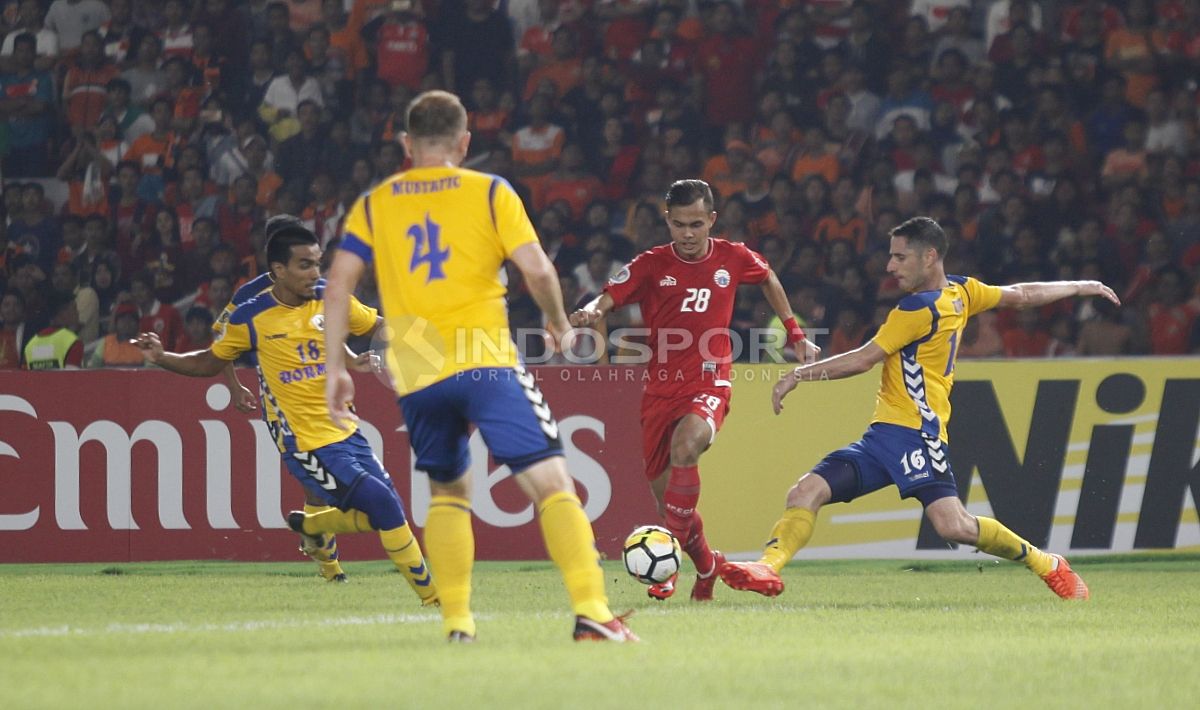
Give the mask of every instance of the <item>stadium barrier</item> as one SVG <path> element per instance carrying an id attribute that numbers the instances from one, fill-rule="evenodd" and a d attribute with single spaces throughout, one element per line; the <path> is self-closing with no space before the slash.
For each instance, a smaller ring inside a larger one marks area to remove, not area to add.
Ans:
<path id="1" fill-rule="evenodd" d="M 228 390 L 215 380 L 191 380 L 156 371 L 0 372 L 0 534 L 5 542 L 0 562 L 126 561 L 178 559 L 297 560 L 295 535 L 286 530 L 283 514 L 303 503 L 299 486 L 283 469 L 265 424 L 232 408 Z M 950 457 L 971 512 L 995 515 L 1033 542 L 1072 554 L 1200 546 L 1198 436 L 1200 425 L 1200 359 L 1171 359 L 960 362 L 956 376 Z M 772 416 L 769 398 L 779 367 L 738 366 L 732 412 L 714 446 L 703 460 L 705 526 L 715 546 L 748 554 L 756 551 L 779 513 L 788 484 L 831 450 L 858 438 L 869 417 L 878 378 L 869 376 L 838 382 L 804 384 L 789 397 L 783 416 Z M 568 457 L 604 555 L 615 557 L 628 530 L 658 518 L 641 470 L 638 406 L 644 370 L 636 367 L 542 367 L 534 370 L 555 412 Z M 919 506 L 886 489 L 854 503 L 825 509 L 806 557 L 954 557 L 971 551 L 949 549 L 922 520 Z M 479 435 L 471 437 L 478 555 L 481 559 L 525 559 L 545 557 L 532 509 L 505 470 L 488 461 Z M 391 473 L 417 527 L 425 521 L 429 496 L 421 474 L 412 475 L 407 435 L 390 393 L 369 377 L 359 376 L 357 405 L 366 435 Z M 340 541 L 346 559 L 381 558 L 374 535 L 344 536 Z M 253 388 L 253 372 L 239 374 Z"/>

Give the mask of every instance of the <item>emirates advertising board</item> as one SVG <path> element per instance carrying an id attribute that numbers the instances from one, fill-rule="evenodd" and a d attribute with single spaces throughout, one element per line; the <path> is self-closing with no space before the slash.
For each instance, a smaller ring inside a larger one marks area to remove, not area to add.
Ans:
<path id="1" fill-rule="evenodd" d="M 297 560 L 296 542 L 283 517 L 304 502 L 300 486 L 284 469 L 265 423 L 232 408 L 228 390 L 216 380 L 189 379 L 158 371 L 0 372 L 0 562 L 107 562 L 182 559 Z M 969 511 L 997 517 L 1035 544 L 1074 555 L 1156 549 L 1200 549 L 1196 502 L 1200 487 L 1200 359 L 962 361 L 957 369 L 950 429 L 950 460 Z M 704 487 L 700 506 L 712 544 L 737 556 L 754 556 L 781 510 L 787 487 L 828 452 L 858 438 L 871 416 L 877 372 L 844 381 L 803 383 L 780 417 L 770 411 L 770 389 L 780 370 L 776 365 L 736 367 L 732 411 L 711 450 L 700 460 Z M 645 371 L 637 366 L 532 368 L 557 417 L 568 463 L 605 556 L 615 558 L 630 529 L 658 519 L 642 470 L 639 407 Z M 822 510 L 813 540 L 800 557 L 969 557 L 972 550 L 951 548 L 935 535 L 915 501 L 900 501 L 893 488 Z M 545 557 L 533 510 L 505 468 L 490 460 L 477 432 L 471 439 L 477 555 L 481 559 L 537 559 Z M 368 375 L 358 378 L 356 405 L 365 435 L 390 473 L 418 530 L 425 521 L 429 493 L 423 473 L 413 471 L 406 430 L 391 393 Z M 374 535 L 340 535 L 343 559 L 379 559 L 382 555 Z M 253 388 L 253 371 L 242 371 L 242 381 Z"/>

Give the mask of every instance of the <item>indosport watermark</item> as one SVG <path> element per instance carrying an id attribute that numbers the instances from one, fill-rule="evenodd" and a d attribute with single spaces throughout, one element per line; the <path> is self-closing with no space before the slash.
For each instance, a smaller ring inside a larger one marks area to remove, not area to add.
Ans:
<path id="1" fill-rule="evenodd" d="M 648 365 L 646 371 L 612 370 L 601 375 L 615 381 L 637 377 L 641 381 L 715 374 L 719 365 L 730 362 L 781 365 L 778 373 L 773 369 L 740 371 L 740 379 L 775 379 L 798 364 L 784 355 L 793 353 L 782 330 L 774 328 L 753 328 L 746 330 L 712 328 L 698 334 L 679 328 L 620 327 L 605 333 L 586 327 L 572 329 L 558 350 L 552 346 L 550 332 L 543 328 L 496 329 L 461 327 L 441 330 L 424 318 L 405 316 L 387 319 L 372 338 L 371 347 L 378 374 L 398 393 L 412 392 L 460 370 L 487 367 L 486 363 L 519 361 L 526 366 L 549 365 L 596 365 L 601 352 L 609 352 L 608 365 Z M 660 367 L 693 350 L 706 371 L 694 373 L 672 373 Z M 598 376 L 576 371 L 563 371 L 564 380 L 572 376 L 594 379 Z M 807 329 L 809 336 L 827 334 L 825 329 Z M 738 370 L 728 373 L 731 380 L 739 378 Z"/>

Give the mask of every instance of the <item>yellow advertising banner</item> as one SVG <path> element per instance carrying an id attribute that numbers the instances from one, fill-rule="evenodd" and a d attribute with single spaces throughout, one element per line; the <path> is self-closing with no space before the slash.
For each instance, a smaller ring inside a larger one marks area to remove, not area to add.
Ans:
<path id="1" fill-rule="evenodd" d="M 1073 555 L 1153 549 L 1200 549 L 1200 520 L 1197 516 L 1200 478 L 1200 358 L 961 361 L 957 367 L 949 432 L 950 461 L 968 512 L 995 517 L 1038 546 Z M 769 399 L 779 366 L 743 366 L 736 368 L 731 412 L 714 445 L 700 462 L 704 485 L 700 506 L 711 543 L 740 557 L 755 556 L 782 510 L 787 489 L 826 455 L 858 439 L 869 425 L 880 369 L 847 380 L 803 383 L 788 397 L 783 414 L 774 416 Z M 896 488 L 891 486 L 850 503 L 829 505 L 820 512 L 814 537 L 800 557 L 967 557 L 974 548 L 955 549 L 939 539 L 925 520 L 916 499 L 900 500 Z"/>

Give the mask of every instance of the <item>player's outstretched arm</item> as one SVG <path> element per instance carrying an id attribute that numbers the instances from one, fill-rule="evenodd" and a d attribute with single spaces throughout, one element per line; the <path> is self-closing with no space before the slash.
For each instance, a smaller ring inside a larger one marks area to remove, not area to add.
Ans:
<path id="1" fill-rule="evenodd" d="M 604 319 L 614 306 L 614 301 L 607 292 L 601 294 L 585 305 L 571 314 L 569 318 L 571 325 L 577 327 L 589 327 L 594 326 Z"/>
<path id="2" fill-rule="evenodd" d="M 557 351 L 569 347 L 568 338 L 571 326 L 564 309 L 561 288 L 555 268 L 539 244 L 535 243 L 526 243 L 515 249 L 510 256 L 511 261 L 516 265 L 523 277 L 531 295 L 546 317 L 550 337 L 553 341 L 552 345 Z"/>
<path id="3" fill-rule="evenodd" d="M 231 363 L 216 356 L 210 349 L 195 351 L 184 354 L 165 352 L 157 334 L 150 332 L 140 334 L 132 343 L 142 350 L 144 361 L 174 373 L 194 377 L 210 377 L 220 373 Z"/>
<path id="4" fill-rule="evenodd" d="M 241 412 L 248 413 L 254 410 L 257 404 L 257 398 L 249 389 L 242 385 L 237 376 L 233 362 L 228 362 L 222 371 L 227 387 L 231 393 L 234 405 Z"/>
<path id="5" fill-rule="evenodd" d="M 872 340 L 857 349 L 841 354 L 820 362 L 794 368 L 783 375 L 773 389 L 772 396 L 772 404 L 775 414 L 779 414 L 783 408 L 782 401 L 799 383 L 809 381 L 835 380 L 851 377 L 868 371 L 887 358 L 887 352 Z"/>
<path id="6" fill-rule="evenodd" d="M 349 333 L 350 297 L 364 273 L 366 264 L 360 256 L 345 250 L 339 250 L 335 255 L 328 273 L 324 297 L 325 315 L 326 391 L 327 406 L 333 423 L 341 428 L 346 428 L 346 423 L 356 421 L 358 417 L 349 409 L 354 395 L 353 381 L 347 369 L 346 341 Z"/>
<path id="7" fill-rule="evenodd" d="M 787 295 L 774 271 L 770 270 L 767 279 L 759 285 L 762 290 L 766 299 L 780 319 L 784 327 L 788 344 L 793 348 L 797 360 L 803 364 L 815 363 L 822 349 L 810 341 L 793 314 Z"/>
<path id="8" fill-rule="evenodd" d="M 1116 305 L 1121 305 L 1120 299 L 1110 287 L 1098 281 L 1057 281 L 1053 282 L 1025 282 L 1001 287 L 1001 296 L 997 306 L 1010 308 L 1023 309 L 1039 307 L 1069 297 L 1079 297 L 1102 296 Z"/>
<path id="9" fill-rule="evenodd" d="M 357 353 L 346 344 L 344 348 L 347 360 L 348 369 L 358 372 L 378 372 L 381 366 L 381 358 L 370 350 L 362 353 Z M 383 324 L 383 317 L 377 317 L 373 327 L 363 335 L 367 337 L 373 336 Z"/>

